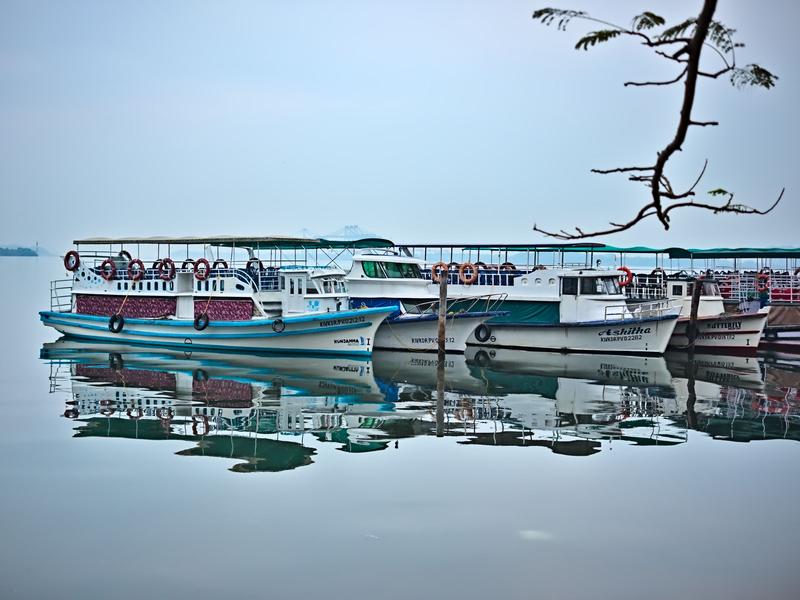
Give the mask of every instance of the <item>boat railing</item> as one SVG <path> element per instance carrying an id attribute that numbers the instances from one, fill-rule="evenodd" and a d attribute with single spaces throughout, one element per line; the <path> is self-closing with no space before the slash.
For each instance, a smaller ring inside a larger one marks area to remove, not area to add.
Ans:
<path id="1" fill-rule="evenodd" d="M 651 302 L 643 302 L 632 305 L 623 304 L 606 306 L 604 312 L 604 321 L 617 321 L 634 318 L 657 318 L 666 316 L 670 314 L 678 312 L 678 307 L 673 303 L 667 300 L 660 300 Z"/>
<path id="2" fill-rule="evenodd" d="M 794 303 L 800 303 L 800 276 L 796 275 L 790 271 L 772 271 L 768 273 L 762 273 L 755 271 L 740 271 L 734 272 L 715 273 L 715 277 L 719 284 L 720 292 L 724 299 L 740 302 L 759 299 L 763 292 L 767 292 L 769 302 Z"/>
<path id="3" fill-rule="evenodd" d="M 447 303 L 447 315 L 462 313 L 477 312 L 488 312 L 502 310 L 502 303 L 507 299 L 507 294 L 503 293 L 496 293 L 494 294 L 485 294 L 469 296 L 460 296 L 457 298 L 448 298 Z M 433 300 L 427 302 L 415 304 L 417 310 L 421 313 L 432 313 L 438 310 L 438 300 Z"/>
<path id="4" fill-rule="evenodd" d="M 640 301 L 643 300 L 658 300 L 666 298 L 667 295 L 666 282 L 665 278 L 659 274 L 653 275 L 639 274 L 635 274 L 630 284 L 623 287 L 625 294 L 628 299 Z"/>
<path id="5" fill-rule="evenodd" d="M 530 271 L 516 269 L 512 270 L 488 269 L 480 269 L 478 273 L 478 277 L 476 281 L 469 285 L 476 286 L 513 286 L 515 277 L 526 274 Z M 459 274 L 457 270 L 449 270 L 447 275 L 448 279 L 448 285 L 465 285 L 459 278 Z M 432 282 L 432 276 L 431 269 L 423 269 L 421 272 L 423 278 Z"/>
<path id="6" fill-rule="evenodd" d="M 72 308 L 72 279 L 62 279 L 50 281 L 51 311 L 56 312 L 69 312 Z"/>

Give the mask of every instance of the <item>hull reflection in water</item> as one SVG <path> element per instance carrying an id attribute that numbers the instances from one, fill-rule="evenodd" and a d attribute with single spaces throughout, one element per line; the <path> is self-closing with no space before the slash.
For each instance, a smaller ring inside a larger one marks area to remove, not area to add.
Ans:
<path id="1" fill-rule="evenodd" d="M 778 438 L 799 439 L 797 388 L 800 377 L 794 366 L 774 361 L 766 364 L 754 358 L 698 356 L 690 363 L 684 353 L 659 357 L 551 353 L 504 349 L 469 348 L 467 353 L 445 357 L 445 391 L 440 404 L 436 398 L 437 359 L 429 354 L 377 350 L 371 358 L 309 357 L 154 350 L 116 344 L 101 345 L 64 339 L 42 348 L 42 357 L 51 364 L 51 391 L 66 394 L 64 416 L 76 420 L 75 436 L 184 441 L 190 446 L 178 454 L 232 459 L 234 472 L 280 471 L 320 462 L 329 448 L 352 452 L 366 452 L 398 448 L 399 441 L 410 437 L 441 435 L 458 438 L 457 443 L 496 446 L 542 447 L 559 454 L 582 456 L 597 453 L 615 441 L 639 445 L 669 446 L 686 442 L 692 428 L 720 439 L 747 440 Z"/>

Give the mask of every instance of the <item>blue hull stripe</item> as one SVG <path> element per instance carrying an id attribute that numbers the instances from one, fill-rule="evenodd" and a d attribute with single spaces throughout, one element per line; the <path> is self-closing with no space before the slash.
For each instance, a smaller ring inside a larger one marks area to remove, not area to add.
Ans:
<path id="1" fill-rule="evenodd" d="M 677 320 L 678 314 L 655 317 L 612 320 L 607 321 L 603 320 L 566 323 L 529 323 L 523 322 L 501 323 L 488 323 L 487 325 L 492 328 L 515 327 L 542 328 L 594 327 L 612 327 L 636 325 L 661 321 Z"/>
<path id="2" fill-rule="evenodd" d="M 206 333 L 198 331 L 191 333 L 180 333 L 149 331 L 143 331 L 132 329 L 124 329 L 118 336 L 122 334 L 149 337 L 160 337 L 184 339 L 188 338 L 203 339 L 236 339 L 281 337 L 295 335 L 302 335 L 364 328 L 372 325 L 372 321 L 355 324 L 293 331 L 246 333 Z M 42 314 L 42 322 L 48 325 L 61 325 L 96 331 L 106 331 L 107 327 L 68 320 L 51 318 Z M 161 322 L 150 322 L 151 325 L 160 325 Z M 102 321 L 109 321 L 103 317 Z M 140 318 L 134 321 L 142 321 Z M 126 320 L 126 324 L 130 321 Z"/>
<path id="3" fill-rule="evenodd" d="M 287 325 L 298 323 L 350 318 L 371 315 L 390 314 L 392 310 L 383 306 L 378 308 L 372 308 L 342 311 L 301 316 L 279 317 Z M 193 320 L 185 319 L 159 319 L 125 318 L 125 322 L 129 324 L 163 324 L 172 327 L 193 327 Z M 79 319 L 88 321 L 107 322 L 110 316 L 89 315 L 77 313 L 68 313 L 49 311 L 40 311 L 40 316 L 44 318 L 62 318 L 66 316 L 71 319 Z M 276 319 L 259 319 L 240 321 L 211 321 L 209 327 L 250 327 L 262 325 L 271 326 Z"/>
<path id="4" fill-rule="evenodd" d="M 70 334 L 66 336 L 70 338 L 104 342 L 117 341 L 127 344 L 139 346 L 174 348 L 182 350 L 212 350 L 217 351 L 240 352 L 251 354 L 286 354 L 310 356 L 342 356 L 365 357 L 371 356 L 372 352 L 367 350 L 314 350 L 278 348 L 274 349 L 264 348 L 207 345 L 195 343 L 152 342 L 148 341 L 124 339 L 114 340 L 105 337 L 77 334 Z"/>

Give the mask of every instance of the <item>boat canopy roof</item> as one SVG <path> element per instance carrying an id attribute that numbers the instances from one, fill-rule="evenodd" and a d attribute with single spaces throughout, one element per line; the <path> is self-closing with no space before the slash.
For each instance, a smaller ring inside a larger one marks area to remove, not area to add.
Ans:
<path id="1" fill-rule="evenodd" d="M 522 252 L 601 253 L 628 254 L 667 254 L 671 259 L 712 258 L 760 258 L 764 259 L 775 258 L 800 258 L 800 248 L 780 247 L 756 248 L 752 247 L 732 248 L 690 248 L 670 247 L 662 248 L 643 246 L 617 246 L 600 243 L 574 243 L 570 244 L 463 244 L 403 244 L 398 246 L 405 248 L 439 248 L 467 250 Z"/>
<path id="2" fill-rule="evenodd" d="M 134 244 L 187 245 L 205 245 L 229 247 L 245 247 L 255 249 L 350 249 L 387 248 L 395 245 L 390 240 L 379 238 L 366 238 L 354 240 L 332 240 L 321 238 L 311 238 L 275 236 L 266 237 L 252 236 L 201 236 L 167 237 L 147 237 L 97 238 L 89 238 L 74 240 L 74 245 L 130 245 Z"/>

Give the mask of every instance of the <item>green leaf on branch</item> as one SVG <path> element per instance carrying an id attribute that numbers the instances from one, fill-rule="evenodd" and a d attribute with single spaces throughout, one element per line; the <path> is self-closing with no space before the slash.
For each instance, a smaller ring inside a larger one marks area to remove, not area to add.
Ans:
<path id="1" fill-rule="evenodd" d="M 688 30 L 695 25 L 696 19 L 694 18 L 690 18 L 665 30 L 658 36 L 660 40 L 664 41 L 684 37 Z"/>
<path id="2" fill-rule="evenodd" d="M 716 188 L 718 189 L 711 190 L 707 193 L 710 195 L 716 197 L 720 196 L 731 195 L 728 191 L 722 188 Z"/>
<path id="3" fill-rule="evenodd" d="M 557 20 L 557 29 L 564 31 L 572 18 L 586 17 L 587 13 L 582 11 L 552 8 L 543 8 L 535 11 L 532 16 L 533 20 L 541 21 L 545 25 L 550 25 Z"/>
<path id="4" fill-rule="evenodd" d="M 588 50 L 590 46 L 594 46 L 598 43 L 603 43 L 618 36 L 623 32 L 620 30 L 598 30 L 600 31 L 591 32 L 579 40 L 574 48 Z"/>
<path id="5" fill-rule="evenodd" d="M 774 87 L 778 77 L 770 72 L 766 69 L 756 64 L 750 64 L 743 68 L 735 68 L 731 74 L 731 83 L 736 87 L 740 88 L 748 85 L 761 87 L 768 89 Z"/>
<path id="6" fill-rule="evenodd" d="M 665 20 L 663 17 L 647 11 L 633 18 L 632 29 L 636 31 L 640 31 L 644 29 L 651 29 L 657 26 L 661 26 L 665 24 Z"/>

